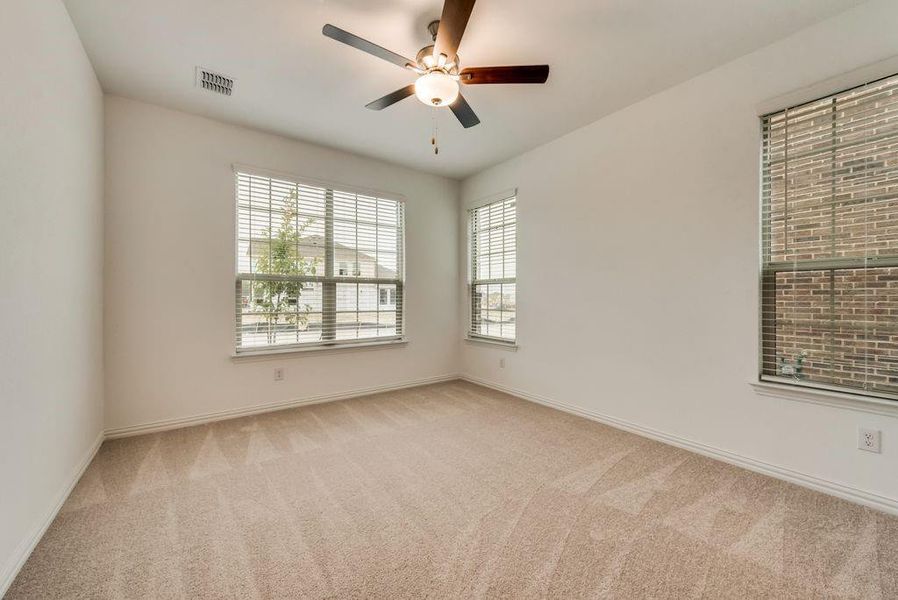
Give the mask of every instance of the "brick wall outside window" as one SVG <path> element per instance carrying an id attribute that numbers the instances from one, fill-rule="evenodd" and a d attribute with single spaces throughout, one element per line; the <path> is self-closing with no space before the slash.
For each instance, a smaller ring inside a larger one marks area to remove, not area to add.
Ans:
<path id="1" fill-rule="evenodd" d="M 898 75 L 763 118 L 762 213 L 762 376 L 883 396 L 898 396 Z"/>

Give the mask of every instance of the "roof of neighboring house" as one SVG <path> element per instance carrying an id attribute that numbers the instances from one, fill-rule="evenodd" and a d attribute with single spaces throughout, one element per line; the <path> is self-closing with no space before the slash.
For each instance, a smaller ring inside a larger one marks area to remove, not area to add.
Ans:
<path id="1" fill-rule="evenodd" d="M 357 256 L 360 263 L 376 263 L 375 257 L 368 253 L 335 241 L 334 245 L 338 261 L 342 259 L 355 260 Z M 305 253 L 302 255 L 308 258 L 319 257 L 323 257 L 324 253 L 324 237 L 319 235 L 313 235 L 301 238 L 300 245 L 303 249 L 308 249 L 313 248 L 316 252 L 313 254 Z M 391 279 L 396 277 L 396 271 L 377 262 L 381 278 Z M 252 246 L 261 245 L 266 245 L 271 241 L 267 238 L 254 238 L 251 245 L 246 254 L 249 257 Z M 252 252 L 252 255 L 257 255 L 262 253 L 261 252 Z M 350 253 L 350 256 L 346 256 L 345 253 Z M 320 248 L 320 254 L 317 252 Z"/>

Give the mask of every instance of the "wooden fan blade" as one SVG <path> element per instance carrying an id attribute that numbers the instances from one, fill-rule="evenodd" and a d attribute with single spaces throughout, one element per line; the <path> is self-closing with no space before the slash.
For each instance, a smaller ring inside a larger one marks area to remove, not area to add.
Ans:
<path id="1" fill-rule="evenodd" d="M 322 30 L 323 35 L 330 38 L 358 49 L 404 68 L 411 68 L 415 66 L 415 62 L 400 55 L 353 34 L 329 24 L 326 24 Z"/>
<path id="2" fill-rule="evenodd" d="M 366 105 L 366 108 L 373 110 L 381 110 L 394 104 L 416 93 L 414 84 L 410 84 L 410 85 L 395 91 Z"/>
<path id="3" fill-rule="evenodd" d="M 460 82 L 467 85 L 478 84 L 541 84 L 546 82 L 549 72 L 549 65 L 531 65 L 527 66 L 511 66 L 475 67 L 463 69 L 460 74 Z"/>
<path id="4" fill-rule="evenodd" d="M 465 128 L 470 128 L 480 123 L 479 119 L 474 112 L 463 96 L 460 93 L 458 97 L 452 104 L 448 105 L 454 114 Z"/>
<path id="5" fill-rule="evenodd" d="M 454 59 L 476 0 L 445 0 L 434 45 L 434 56 L 437 57 L 441 54 L 445 55 L 449 61 Z"/>

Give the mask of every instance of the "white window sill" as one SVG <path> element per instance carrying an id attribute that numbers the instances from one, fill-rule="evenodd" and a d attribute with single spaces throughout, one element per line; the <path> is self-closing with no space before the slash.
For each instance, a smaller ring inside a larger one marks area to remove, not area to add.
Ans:
<path id="1" fill-rule="evenodd" d="M 380 340 L 376 341 L 325 345 L 313 345 L 302 347 L 268 348 L 261 350 L 249 350 L 236 353 L 231 355 L 231 360 L 239 362 L 261 360 L 268 360 L 286 357 L 290 355 L 298 355 L 312 353 L 336 353 L 375 349 L 389 347 L 403 346 L 408 344 L 408 338 L 400 338 L 398 339 Z"/>
<path id="2" fill-rule="evenodd" d="M 898 400 L 892 400 L 798 385 L 794 385 L 769 381 L 750 381 L 749 383 L 758 394 L 795 401 L 812 403 L 850 410 L 892 416 L 898 416 Z"/>
<path id="3" fill-rule="evenodd" d="M 468 343 L 485 345 L 504 349 L 510 351 L 517 351 L 518 347 L 516 342 L 506 341 L 502 341 L 497 339 L 483 338 L 471 336 L 467 336 L 463 339 Z"/>

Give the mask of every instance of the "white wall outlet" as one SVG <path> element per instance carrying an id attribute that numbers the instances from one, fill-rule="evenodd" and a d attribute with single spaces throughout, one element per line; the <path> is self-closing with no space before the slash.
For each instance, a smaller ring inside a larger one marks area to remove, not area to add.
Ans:
<path id="1" fill-rule="evenodd" d="M 274 369 L 274 380 L 277 381 L 283 381 L 284 379 L 284 370 L 282 367 L 278 367 Z"/>
<path id="2" fill-rule="evenodd" d="M 881 453 L 881 432 L 882 431 L 864 428 L 858 428 L 858 449 L 876 453 Z"/>
<path id="3" fill-rule="evenodd" d="M 500 368 L 504 369 L 506 366 L 506 362 L 505 358 L 500 358 L 499 364 Z"/>

